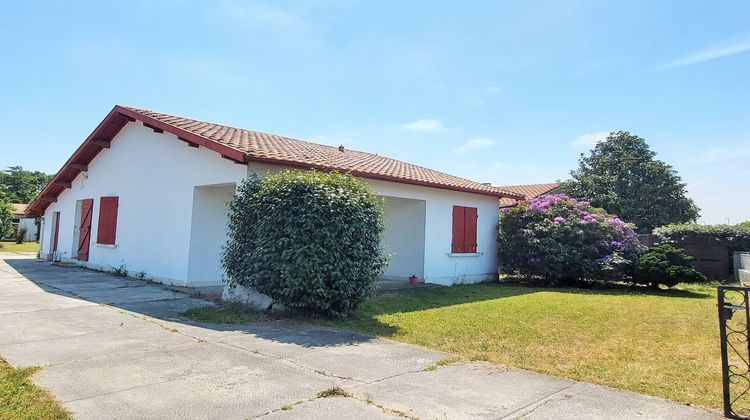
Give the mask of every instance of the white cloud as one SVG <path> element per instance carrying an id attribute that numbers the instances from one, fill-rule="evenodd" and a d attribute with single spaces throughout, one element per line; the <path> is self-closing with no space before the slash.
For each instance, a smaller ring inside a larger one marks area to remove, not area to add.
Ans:
<path id="1" fill-rule="evenodd" d="M 587 133 L 580 136 L 571 142 L 570 147 L 577 150 L 589 150 L 593 148 L 596 144 L 605 140 L 610 133 L 605 131 L 588 133 Z"/>
<path id="2" fill-rule="evenodd" d="M 437 119 L 421 119 L 405 124 L 401 125 L 401 128 L 411 131 L 424 132 L 437 132 L 442 131 L 444 127 L 441 121 Z"/>
<path id="3" fill-rule="evenodd" d="M 721 45 L 717 45 L 710 48 L 687 55 L 674 60 L 656 69 L 659 70 L 664 70 L 672 68 L 690 65 L 736 54 L 750 50 L 750 38 L 744 38 L 742 39 L 736 39 L 730 42 L 726 42 Z"/>
<path id="4" fill-rule="evenodd" d="M 485 137 L 474 137 L 463 144 L 453 149 L 452 152 L 460 154 L 475 150 L 479 150 L 488 148 L 492 147 L 496 144 L 492 139 Z"/>
<path id="5" fill-rule="evenodd" d="M 690 161 L 692 163 L 714 163 L 743 157 L 750 156 L 750 149 L 746 148 L 745 149 L 733 148 L 735 149 L 727 148 L 723 148 L 711 148 L 702 153 Z"/>

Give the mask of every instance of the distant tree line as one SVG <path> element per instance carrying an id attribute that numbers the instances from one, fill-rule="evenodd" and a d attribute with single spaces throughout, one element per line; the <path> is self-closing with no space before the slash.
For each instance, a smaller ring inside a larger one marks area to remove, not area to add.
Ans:
<path id="1" fill-rule="evenodd" d="M 11 166 L 4 170 L 0 171 L 0 237 L 6 237 L 12 233 L 13 225 L 12 227 L 13 214 L 11 203 L 17 203 L 28 204 L 40 193 L 53 177 L 40 171 L 26 171 L 20 166 Z"/>
<path id="2" fill-rule="evenodd" d="M 53 177 L 40 171 L 29 171 L 25 170 L 20 166 L 11 166 L 0 172 L 0 183 L 4 188 L 8 200 L 12 203 L 19 203 L 28 204 L 40 193 Z"/>

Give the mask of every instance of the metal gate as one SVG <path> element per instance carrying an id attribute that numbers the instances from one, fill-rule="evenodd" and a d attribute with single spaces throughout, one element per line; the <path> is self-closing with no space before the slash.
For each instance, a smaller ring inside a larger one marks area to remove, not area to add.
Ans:
<path id="1" fill-rule="evenodd" d="M 723 286 L 718 286 L 718 301 L 722 364 L 724 415 L 729 418 L 736 419 L 750 419 L 750 342 L 749 338 L 750 332 L 750 307 L 748 300 L 748 294 L 750 287 L 738 286 Z"/>

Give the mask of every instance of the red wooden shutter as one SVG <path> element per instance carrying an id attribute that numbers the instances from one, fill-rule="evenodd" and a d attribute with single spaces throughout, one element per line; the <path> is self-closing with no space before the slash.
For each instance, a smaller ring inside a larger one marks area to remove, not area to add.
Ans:
<path id="1" fill-rule="evenodd" d="M 477 253 L 477 208 L 465 207 L 464 228 L 464 252 L 469 253 Z"/>
<path id="2" fill-rule="evenodd" d="M 101 197 L 100 202 L 97 238 L 97 243 L 102 244 L 109 244 L 114 245 L 116 238 L 117 214 L 118 213 L 119 197 Z"/>
<path id="3" fill-rule="evenodd" d="M 464 253 L 464 235 L 465 229 L 464 225 L 465 217 L 465 208 L 461 206 L 453 206 L 453 222 L 452 229 L 453 233 L 452 240 L 452 253 Z"/>

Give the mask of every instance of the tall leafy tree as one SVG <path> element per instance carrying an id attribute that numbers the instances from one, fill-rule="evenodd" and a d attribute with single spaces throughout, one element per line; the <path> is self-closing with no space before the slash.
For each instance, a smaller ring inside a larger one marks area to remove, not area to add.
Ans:
<path id="1" fill-rule="evenodd" d="M 52 176 L 39 171 L 26 171 L 20 166 L 12 166 L 0 172 L 0 185 L 4 185 L 6 190 L 8 201 L 15 203 L 30 203 L 36 196 L 47 184 L 51 180 Z"/>
<path id="2" fill-rule="evenodd" d="M 594 206 L 603 208 L 629 222 L 635 223 L 641 232 L 648 233 L 656 227 L 673 223 L 687 223 L 695 221 L 699 215 L 699 209 L 686 194 L 686 185 L 671 166 L 662 161 L 655 159 L 655 153 L 649 147 L 644 139 L 625 131 L 611 132 L 606 140 L 597 144 L 588 156 L 581 154 L 579 161 L 579 167 L 571 172 L 572 179 L 565 181 L 561 187 L 563 191 L 572 196 L 589 200 Z"/>
<path id="3" fill-rule="evenodd" d="M 0 186 L 0 238 L 6 237 L 10 235 L 12 230 L 12 224 L 13 214 L 11 206 L 4 188 L 1 184 Z"/>

